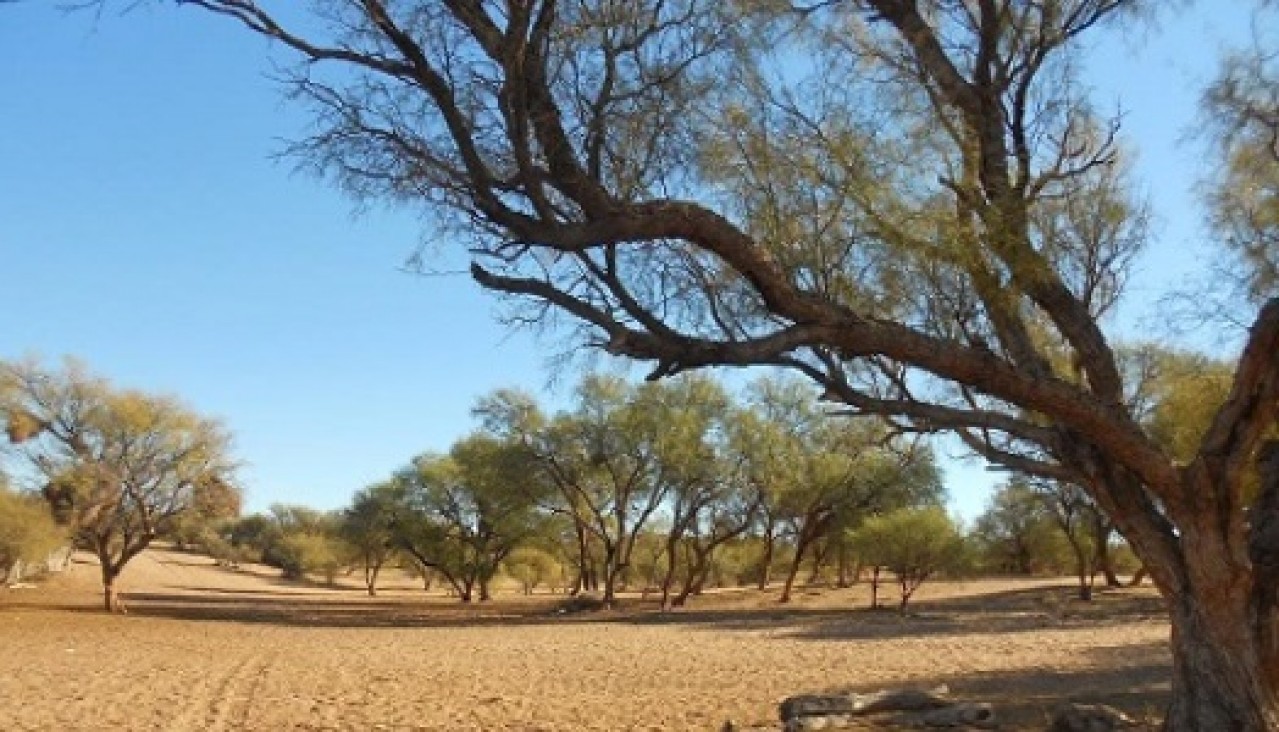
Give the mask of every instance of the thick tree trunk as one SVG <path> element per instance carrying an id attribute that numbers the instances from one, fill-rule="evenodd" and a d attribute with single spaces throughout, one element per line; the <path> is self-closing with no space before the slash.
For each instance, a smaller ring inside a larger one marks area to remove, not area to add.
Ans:
<path id="1" fill-rule="evenodd" d="M 1215 601 L 1187 597 L 1171 606 L 1173 663 L 1172 700 L 1164 725 L 1165 732 L 1204 732 L 1229 730 L 1235 732 L 1263 732 L 1279 730 L 1279 650 L 1273 642 L 1263 645 L 1255 630 L 1259 624 L 1275 624 L 1273 597 L 1269 609 L 1260 613 L 1244 598 L 1220 598 Z"/>
<path id="2" fill-rule="evenodd" d="M 1168 601 L 1172 630 L 1173 676 L 1170 707 L 1165 720 L 1166 732 L 1206 732 L 1213 730 L 1256 732 L 1279 730 L 1279 443 L 1270 443 L 1262 449 L 1260 492 L 1243 521 L 1223 531 L 1220 516 L 1207 511 L 1194 514 L 1196 521 L 1183 527 L 1181 539 L 1183 572 L 1175 577 L 1181 581 L 1169 587 L 1155 564 L 1150 565 L 1154 578 Z M 1187 493 L 1194 499 L 1205 494 L 1203 483 L 1217 478 L 1206 471 L 1190 475 Z"/>

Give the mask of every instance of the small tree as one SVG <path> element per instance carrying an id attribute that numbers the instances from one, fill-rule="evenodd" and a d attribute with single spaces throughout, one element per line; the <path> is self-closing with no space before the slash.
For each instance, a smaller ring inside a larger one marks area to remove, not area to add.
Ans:
<path id="1" fill-rule="evenodd" d="M 980 562 L 984 571 L 1028 575 L 1046 572 L 1059 573 L 1072 563 L 1066 556 L 1068 549 L 1044 496 L 1022 480 L 1013 480 L 997 488 L 985 512 L 977 519 L 973 532 L 976 548 L 980 554 Z"/>
<path id="2" fill-rule="evenodd" d="M 383 566 L 396 553 L 395 517 L 402 490 L 394 482 L 384 482 L 362 490 L 355 495 L 351 506 L 343 512 L 338 529 L 340 534 L 355 556 L 358 563 L 363 567 L 366 589 L 369 596 L 375 596 L 377 579 Z"/>
<path id="3" fill-rule="evenodd" d="M 956 525 L 941 508 L 930 507 L 921 509 L 904 508 L 882 516 L 869 518 L 854 532 L 853 543 L 866 563 L 887 568 L 896 576 L 901 592 L 900 610 L 904 611 L 912 595 L 925 581 L 939 572 L 956 571 L 962 568 L 966 554 L 965 541 Z"/>

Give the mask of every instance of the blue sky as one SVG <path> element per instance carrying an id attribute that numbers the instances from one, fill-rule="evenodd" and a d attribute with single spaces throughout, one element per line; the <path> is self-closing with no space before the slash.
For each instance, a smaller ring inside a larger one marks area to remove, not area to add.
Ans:
<path id="1" fill-rule="evenodd" d="M 503 385 L 528 388 L 548 403 L 563 399 L 565 386 L 550 392 L 548 361 L 563 344 L 511 331 L 496 322 L 496 303 L 463 275 L 421 278 L 398 269 L 423 235 L 418 220 L 403 211 L 375 209 L 356 215 L 352 202 L 324 183 L 271 156 L 307 123 L 267 76 L 273 61 L 287 60 L 264 41 L 194 9 L 143 8 L 126 15 L 63 14 L 52 0 L 29 0 L 0 10 L 0 358 L 74 355 L 121 385 L 178 394 L 199 411 L 222 418 L 235 435 L 250 511 L 281 501 L 333 508 L 425 449 L 443 450 L 473 427 L 468 411 L 477 397 Z M 1137 36 L 1107 40 L 1088 66 L 1100 109 L 1124 111 L 1124 136 L 1139 154 L 1140 183 L 1154 198 L 1159 234 L 1134 286 L 1134 302 L 1145 300 L 1194 269 L 1203 235 L 1192 189 L 1203 147 L 1184 139 L 1194 122 L 1197 93 L 1211 77 L 1223 39 L 1239 39 L 1247 21 L 1235 3 L 1203 2 L 1191 15 Z M 947 469 L 955 509 L 968 517 L 978 513 L 992 479 L 979 465 L 954 462 Z M 441 270 L 461 270 L 466 262 L 455 253 L 437 263 Z M 1138 305 L 1127 322 L 1138 325 L 1151 312 Z"/>

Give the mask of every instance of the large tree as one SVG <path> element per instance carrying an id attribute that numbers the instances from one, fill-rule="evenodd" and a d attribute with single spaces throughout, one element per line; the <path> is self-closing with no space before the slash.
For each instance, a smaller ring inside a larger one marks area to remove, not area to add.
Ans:
<path id="1" fill-rule="evenodd" d="M 173 398 L 120 389 L 71 363 L 63 370 L 48 370 L 34 363 L 0 363 L 0 415 L 5 419 L 14 453 L 25 462 L 25 471 L 37 482 L 56 514 L 78 544 L 94 552 L 100 562 L 105 607 L 109 612 L 123 609 L 114 584 L 127 563 L 158 537 L 171 530 L 184 515 L 200 508 L 203 495 L 233 495 L 234 465 L 229 457 L 230 437 L 217 422 L 200 416 Z"/>
<path id="2" fill-rule="evenodd" d="M 1117 302 L 1131 258 L 1145 238 L 1143 209 L 1129 197 L 1115 123 L 1096 117 L 1076 76 L 1080 41 L 1129 11 L 1157 4 L 1141 0 L 867 0 L 737 3 L 708 0 L 320 1 L 315 24 L 289 28 L 265 1 L 187 0 L 272 38 L 302 55 L 294 90 L 316 108 L 317 132 L 294 148 L 358 194 L 424 203 L 464 234 L 479 284 L 579 324 L 582 338 L 612 353 L 653 363 L 653 378 L 714 364 L 776 364 L 799 370 L 856 413 L 882 416 L 904 429 L 952 432 L 985 458 L 1032 475 L 1068 480 L 1083 486 L 1116 523 L 1167 600 L 1172 621 L 1173 686 L 1167 726 L 1175 731 L 1279 728 L 1279 538 L 1279 449 L 1262 449 L 1279 411 L 1279 298 L 1263 284 L 1227 397 L 1187 460 L 1174 459 L 1136 418 L 1103 316 Z M 1269 87 L 1234 84 L 1215 100 L 1239 121 L 1225 137 L 1227 153 L 1248 164 L 1246 148 L 1274 128 Z M 1267 252 L 1274 219 L 1252 215 L 1236 231 L 1238 250 Z"/>

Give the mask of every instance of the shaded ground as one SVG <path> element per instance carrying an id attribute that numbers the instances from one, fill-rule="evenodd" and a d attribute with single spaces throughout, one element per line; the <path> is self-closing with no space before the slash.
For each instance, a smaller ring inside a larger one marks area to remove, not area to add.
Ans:
<path id="1" fill-rule="evenodd" d="M 700 598 L 692 609 L 662 615 L 636 596 L 618 613 L 558 614 L 556 597 L 504 595 L 495 603 L 469 606 L 426 593 L 404 578 L 373 599 L 350 583 L 336 589 L 282 583 L 267 568 L 219 569 L 202 557 L 154 550 L 135 561 L 122 580 L 130 615 L 114 618 L 97 612 L 96 567 L 82 563 L 36 590 L 0 590 L 0 699 L 6 699 L 5 730 L 716 730 L 728 719 L 747 725 L 769 724 L 782 697 L 800 693 L 946 682 L 956 697 L 994 702 L 1006 729 L 1043 729 L 1048 709 L 1060 700 L 1112 703 L 1139 717 L 1151 717 L 1165 702 L 1168 676 L 1167 632 L 1159 601 L 1150 590 L 1110 592 L 1090 606 L 1073 601 L 1066 581 L 984 581 L 924 586 L 913 614 L 866 610 L 867 589 L 803 592 L 792 607 L 778 608 L 774 593 L 726 592 Z"/>

